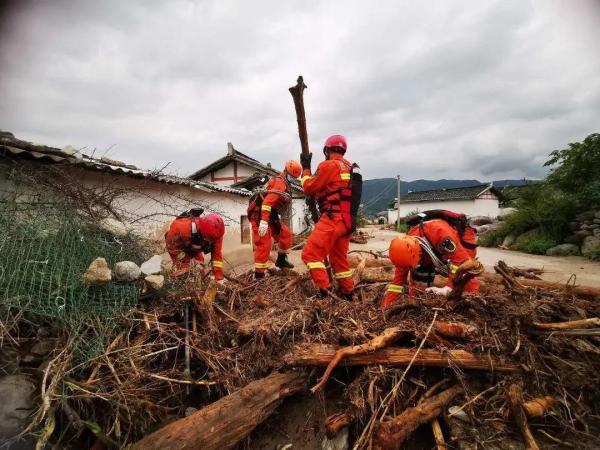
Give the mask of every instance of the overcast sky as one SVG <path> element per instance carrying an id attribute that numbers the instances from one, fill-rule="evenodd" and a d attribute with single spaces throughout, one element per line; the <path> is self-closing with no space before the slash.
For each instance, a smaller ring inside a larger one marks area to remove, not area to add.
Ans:
<path id="1" fill-rule="evenodd" d="M 359 163 L 366 178 L 392 177 L 399 172 L 404 179 L 473 178 L 484 180 L 544 176 L 542 165 L 549 152 L 600 130 L 600 0 L 485 1 L 245 1 L 40 1 L 21 0 L 0 11 L 0 127 L 23 139 L 60 147 L 70 145 L 131 163 L 150 170 L 171 163 L 166 171 L 186 176 L 224 154 L 229 140 L 241 151 L 277 166 L 300 153 L 292 98 L 287 90 L 301 73 L 309 87 L 305 94 L 309 138 L 315 161 L 320 161 L 323 141 L 329 134 L 342 133 L 349 139 L 348 159 Z"/>

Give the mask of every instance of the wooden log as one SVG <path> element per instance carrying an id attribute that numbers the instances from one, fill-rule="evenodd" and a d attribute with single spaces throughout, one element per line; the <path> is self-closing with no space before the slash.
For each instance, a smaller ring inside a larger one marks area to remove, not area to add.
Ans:
<path id="1" fill-rule="evenodd" d="M 431 423 L 433 435 L 436 442 L 436 446 L 437 450 L 447 450 L 447 447 L 441 426 L 438 419 L 436 418 Z"/>
<path id="2" fill-rule="evenodd" d="M 456 385 L 434 396 L 421 402 L 416 406 L 407 409 L 399 415 L 391 419 L 385 421 L 375 426 L 373 434 L 373 448 L 377 450 L 385 450 L 398 449 L 409 436 L 415 430 L 421 425 L 431 421 L 440 415 L 445 407 L 457 396 L 463 391 L 462 386 Z"/>
<path id="3" fill-rule="evenodd" d="M 519 282 L 522 286 L 536 288 L 566 291 L 580 297 L 593 299 L 599 297 L 600 297 L 600 288 L 587 286 L 566 286 L 560 283 L 555 283 L 543 280 L 538 280 L 520 279 Z M 502 283 L 502 278 L 500 275 L 489 272 L 484 272 L 480 278 L 488 282 L 497 283 Z"/>
<path id="4" fill-rule="evenodd" d="M 525 412 L 529 418 L 541 417 L 547 413 L 559 400 L 555 397 L 549 396 L 543 396 L 523 403 L 523 408 Z"/>
<path id="5" fill-rule="evenodd" d="M 448 338 L 458 339 L 473 340 L 477 338 L 479 334 L 478 328 L 472 325 L 459 322 L 445 322 L 435 322 L 433 330 L 437 334 L 443 337 Z"/>
<path id="6" fill-rule="evenodd" d="M 369 257 L 364 259 L 366 267 L 383 267 L 387 266 L 394 267 L 389 258 L 377 258 Z M 351 254 L 347 256 L 350 267 L 357 267 L 363 259 L 359 255 Z"/>
<path id="7" fill-rule="evenodd" d="M 355 416 L 348 412 L 340 412 L 331 415 L 326 418 L 325 425 L 326 433 L 329 438 L 333 438 L 341 429 L 351 424 L 355 421 Z"/>
<path id="8" fill-rule="evenodd" d="M 509 404 L 515 421 L 519 428 L 524 441 L 528 449 L 533 450 L 540 450 L 529 428 L 525 411 L 523 407 L 523 394 L 521 385 L 515 383 L 510 385 L 507 394 Z"/>
<path id="9" fill-rule="evenodd" d="M 345 358 L 355 355 L 371 353 L 388 345 L 398 338 L 403 331 L 403 329 L 396 327 L 392 327 L 386 329 L 379 335 L 374 338 L 369 342 L 359 345 L 344 347 L 336 351 L 336 352 L 328 364 L 324 374 L 318 383 L 311 390 L 312 394 L 316 392 L 324 386 L 334 368 Z"/>
<path id="10" fill-rule="evenodd" d="M 131 450 L 190 450 L 194 449 L 213 450 L 230 449 L 245 438 L 255 427 L 266 419 L 285 398 L 304 389 L 308 376 L 303 372 L 289 372 L 285 373 L 274 373 L 265 378 L 252 382 L 245 387 L 211 404 L 187 417 L 177 420 L 154 432 L 132 445 Z"/>
<path id="11" fill-rule="evenodd" d="M 377 365 L 392 366 L 404 366 L 409 364 L 415 356 L 413 365 L 428 367 L 458 367 L 463 369 L 486 370 L 502 372 L 512 372 L 518 369 L 514 364 L 504 362 L 495 358 L 480 356 L 461 350 L 450 350 L 443 352 L 433 349 L 421 349 L 415 357 L 416 349 L 410 349 L 393 347 L 375 351 L 367 354 L 357 354 L 348 356 L 339 364 L 343 366 Z M 339 347 L 325 344 L 303 344 L 295 347 L 293 351 L 284 358 L 285 363 L 290 366 L 327 366 L 333 358 Z"/>
<path id="12" fill-rule="evenodd" d="M 549 330 L 583 329 L 588 328 L 600 327 L 600 318 L 595 317 L 581 320 L 576 320 L 572 321 L 551 323 L 545 323 L 533 322 L 532 326 L 538 329 Z"/>

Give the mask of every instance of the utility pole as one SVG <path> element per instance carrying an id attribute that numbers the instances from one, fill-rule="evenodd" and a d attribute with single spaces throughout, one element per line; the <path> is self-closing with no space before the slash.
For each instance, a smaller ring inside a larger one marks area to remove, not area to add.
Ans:
<path id="1" fill-rule="evenodd" d="M 397 219 L 396 230 L 398 231 L 400 227 L 400 176 L 398 173 L 397 178 Z"/>

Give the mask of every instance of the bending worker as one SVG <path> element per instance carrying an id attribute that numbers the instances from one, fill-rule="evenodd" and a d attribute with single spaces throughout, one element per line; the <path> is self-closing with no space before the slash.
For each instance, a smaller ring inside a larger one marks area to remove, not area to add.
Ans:
<path id="1" fill-rule="evenodd" d="M 277 177 L 271 179 L 267 184 L 264 192 L 258 193 L 251 197 L 247 212 L 253 230 L 253 245 L 255 264 L 255 279 L 263 278 L 268 267 L 268 260 L 274 239 L 278 244 L 278 255 L 275 265 L 280 268 L 294 268 L 287 258 L 291 244 L 292 234 L 288 227 L 281 221 L 280 214 L 285 206 L 291 202 L 291 182 L 299 177 L 301 173 L 301 166 L 297 161 L 291 160 L 285 164 L 284 171 Z"/>
<path id="2" fill-rule="evenodd" d="M 433 283 L 436 272 L 447 276 L 447 285 L 441 288 L 429 287 L 425 291 L 446 296 L 452 291 L 454 279 L 460 266 L 476 258 L 476 237 L 472 228 L 467 225 L 466 216 L 448 211 L 434 210 L 419 214 L 408 222 L 413 225 L 406 235 L 395 238 L 391 241 L 389 251 L 390 259 L 395 266 L 395 272 L 393 282 L 389 284 L 382 305 L 383 309 L 403 299 L 407 286 L 410 290 L 408 297 L 414 296 L 414 282 L 422 282 L 429 286 Z M 473 278 L 464 286 L 464 292 L 471 293 L 479 292 L 479 282 L 477 278 Z"/>
<path id="3" fill-rule="evenodd" d="M 308 239 L 302 253 L 302 258 L 308 268 L 313 281 L 324 297 L 331 288 L 331 282 L 324 261 L 328 256 L 342 296 L 348 300 L 352 298 L 354 284 L 347 256 L 350 237 L 356 226 L 356 216 L 360 200 L 362 185 L 362 179 L 357 165 L 350 162 L 343 158 L 347 148 L 346 138 L 340 135 L 333 135 L 326 140 L 323 151 L 326 159 L 320 163 L 314 175 L 311 174 L 311 155 L 301 155 L 303 173 L 301 184 L 306 195 L 315 197 L 319 207 L 320 217 Z"/>
<path id="4" fill-rule="evenodd" d="M 202 215 L 203 209 L 191 209 L 177 217 L 171 224 L 165 235 L 166 246 L 173 262 L 173 275 L 178 276 L 187 272 L 194 264 L 204 264 L 204 254 L 211 254 L 212 273 L 215 279 L 221 283 L 224 281 L 223 268 L 222 246 L 225 229 L 224 221 L 220 215 L 213 213 Z"/>

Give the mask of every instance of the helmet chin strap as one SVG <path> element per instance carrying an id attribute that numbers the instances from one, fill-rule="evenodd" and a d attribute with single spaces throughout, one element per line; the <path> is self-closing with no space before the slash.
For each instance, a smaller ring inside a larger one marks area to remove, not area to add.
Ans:
<path id="1" fill-rule="evenodd" d="M 326 148 L 328 147 L 324 147 L 323 150 L 323 152 L 327 160 L 329 159 L 330 155 L 330 153 L 328 149 Z"/>

